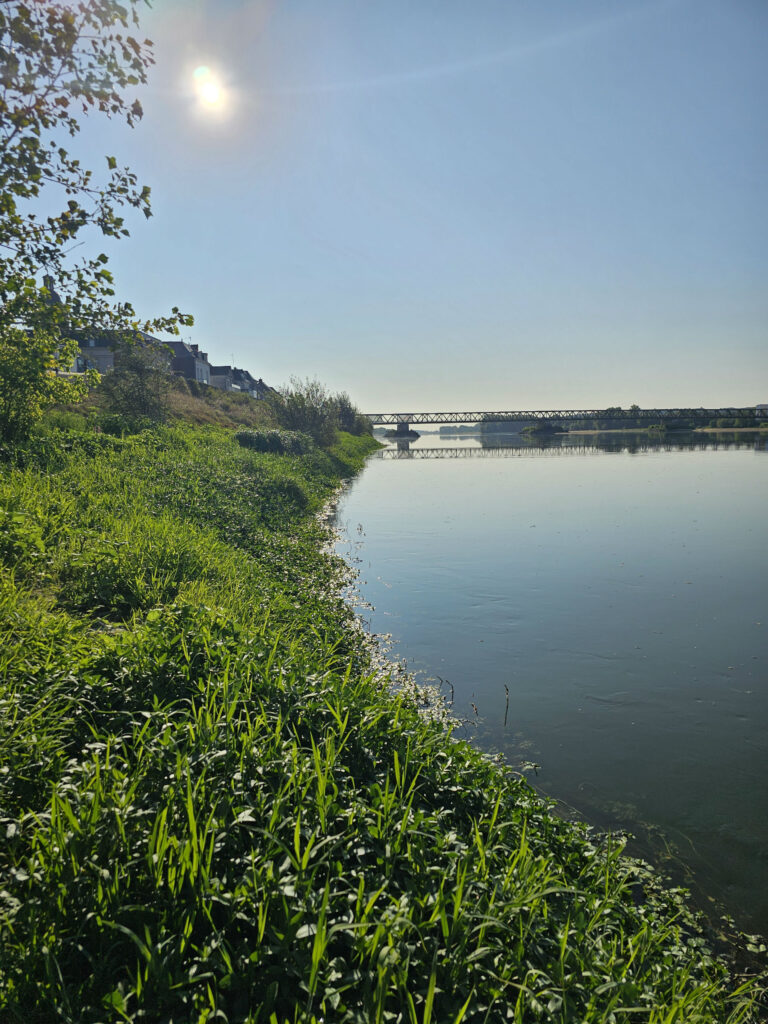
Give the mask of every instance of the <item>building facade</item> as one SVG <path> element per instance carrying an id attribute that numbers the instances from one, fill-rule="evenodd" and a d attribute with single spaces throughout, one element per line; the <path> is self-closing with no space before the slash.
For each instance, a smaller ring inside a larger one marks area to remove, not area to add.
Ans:
<path id="1" fill-rule="evenodd" d="M 194 380 L 201 384 L 208 385 L 212 383 L 211 378 L 212 367 L 208 360 L 208 355 L 200 350 L 198 344 L 190 344 L 180 341 L 163 342 L 173 352 L 173 358 L 171 364 L 171 371 L 189 380 Z"/>
<path id="2" fill-rule="evenodd" d="M 80 353 L 76 356 L 73 368 L 73 372 L 84 372 L 89 369 L 96 369 L 101 375 L 114 369 L 115 361 L 115 354 L 113 346 L 109 344 L 105 338 L 97 336 L 95 337 L 77 339 L 80 346 Z"/>

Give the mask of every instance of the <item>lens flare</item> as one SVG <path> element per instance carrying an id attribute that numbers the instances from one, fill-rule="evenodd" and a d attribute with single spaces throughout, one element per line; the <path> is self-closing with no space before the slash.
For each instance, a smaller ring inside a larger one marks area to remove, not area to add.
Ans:
<path id="1" fill-rule="evenodd" d="M 200 65 L 193 71 L 193 80 L 196 97 L 200 106 L 208 110 L 220 110 L 225 106 L 226 100 L 225 90 L 214 72 L 207 65 Z"/>

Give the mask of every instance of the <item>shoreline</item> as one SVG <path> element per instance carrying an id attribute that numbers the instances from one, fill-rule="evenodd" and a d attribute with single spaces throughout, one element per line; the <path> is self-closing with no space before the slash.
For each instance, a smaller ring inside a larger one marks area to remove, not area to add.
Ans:
<path id="1" fill-rule="evenodd" d="M 585 429 L 556 432 L 552 436 L 609 434 L 613 435 L 628 434 L 641 434 L 646 435 L 651 434 L 661 437 L 674 436 L 678 434 L 697 434 L 701 433 L 732 434 L 748 433 L 753 434 L 768 434 L 768 425 L 761 427 L 745 427 L 741 428 L 727 427 L 700 427 L 691 429 L 662 431 L 649 428 Z"/>

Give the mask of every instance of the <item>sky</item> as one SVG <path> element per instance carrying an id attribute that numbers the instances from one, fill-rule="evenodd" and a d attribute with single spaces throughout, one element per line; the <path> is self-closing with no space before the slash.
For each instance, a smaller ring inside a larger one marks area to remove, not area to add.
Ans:
<path id="1" fill-rule="evenodd" d="M 370 0 L 156 0 L 141 26 L 154 43 L 156 64 L 139 96 L 146 114 L 136 129 L 92 118 L 77 143 L 86 162 L 104 168 L 103 156 L 113 155 L 152 187 L 154 217 L 129 219 L 131 238 L 106 247 L 120 292 L 144 316 L 160 315 L 176 305 L 196 318 L 182 336 L 202 346 L 214 363 L 234 363 L 278 386 L 293 376 L 318 378 L 334 391 L 345 390 L 364 412 L 408 411 L 747 405 L 768 401 L 768 4 L 759 0 Z"/>

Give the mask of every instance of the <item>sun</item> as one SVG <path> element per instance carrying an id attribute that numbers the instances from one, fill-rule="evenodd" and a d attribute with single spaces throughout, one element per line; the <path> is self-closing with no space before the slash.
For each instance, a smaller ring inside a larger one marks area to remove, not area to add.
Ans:
<path id="1" fill-rule="evenodd" d="M 193 79 L 195 94 L 201 108 L 212 111 L 223 110 L 226 105 L 226 92 L 221 82 L 212 70 L 207 65 L 200 65 L 193 71 Z"/>

